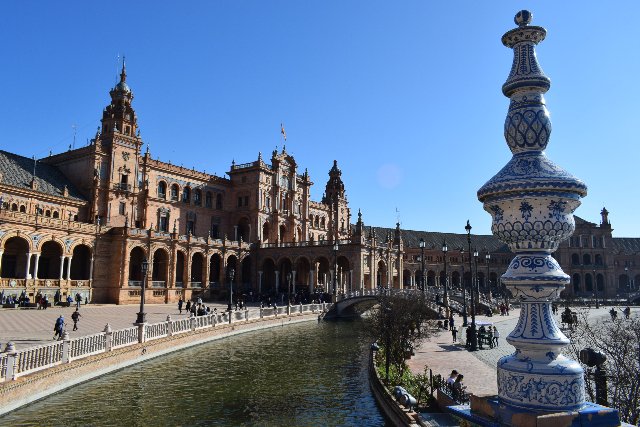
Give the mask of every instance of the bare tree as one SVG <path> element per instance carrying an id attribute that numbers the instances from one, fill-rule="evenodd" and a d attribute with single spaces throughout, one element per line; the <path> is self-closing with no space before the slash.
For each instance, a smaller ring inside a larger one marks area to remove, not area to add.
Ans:
<path id="1" fill-rule="evenodd" d="M 435 313 L 428 306 L 424 298 L 420 295 L 408 297 L 402 296 L 383 296 L 370 318 L 370 329 L 374 339 L 382 346 L 381 353 L 385 358 L 387 381 L 389 374 L 389 367 L 393 365 L 395 374 L 399 377 L 391 380 L 397 381 L 401 378 L 406 368 L 405 360 L 408 356 L 423 340 L 429 336 L 429 328 L 425 328 L 426 322 L 435 318 Z"/>
<path id="2" fill-rule="evenodd" d="M 608 405 L 619 410 L 621 419 L 636 426 L 640 419 L 640 317 L 634 316 L 627 319 L 619 317 L 615 319 L 599 319 L 594 322 L 592 318 L 590 323 L 587 318 L 588 313 L 582 313 L 578 325 L 570 335 L 572 341 L 570 348 L 574 358 L 579 361 L 579 353 L 582 348 L 589 347 L 602 353 L 607 357 L 604 367 L 607 371 L 608 389 Z M 592 381 L 593 369 L 583 365 L 585 370 L 586 390 L 589 400 L 595 402 L 595 388 Z"/>

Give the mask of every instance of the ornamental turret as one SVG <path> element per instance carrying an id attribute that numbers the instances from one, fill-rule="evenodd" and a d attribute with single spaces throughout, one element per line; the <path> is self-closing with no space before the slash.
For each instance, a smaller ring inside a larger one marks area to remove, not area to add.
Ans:
<path id="1" fill-rule="evenodd" d="M 129 138 L 137 139 L 137 119 L 136 114 L 132 107 L 133 94 L 126 81 L 126 66 L 123 59 L 122 69 L 120 75 L 120 81 L 110 90 L 111 102 L 103 111 L 102 124 L 102 131 L 103 141 L 105 136 L 112 136 L 115 134 Z"/>
<path id="2" fill-rule="evenodd" d="M 521 11 L 514 17 L 518 27 L 505 33 L 501 42 L 514 52 L 512 69 L 502 88 L 503 94 L 511 99 L 504 127 L 504 137 L 514 157 L 478 191 L 478 198 L 492 217 L 492 233 L 506 243 L 516 255 L 501 280 L 522 303 L 521 314 L 516 329 L 509 334 L 506 340 L 516 348 L 515 354 L 501 358 L 498 364 L 498 391 L 501 404 L 537 412 L 578 410 L 585 404 L 584 371 L 578 363 L 563 356 L 560 351 L 569 344 L 569 339 L 561 332 L 551 312 L 551 303 L 571 281 L 551 255 L 558 247 L 559 243 L 571 236 L 575 228 L 573 213 L 588 192 L 585 184 L 552 162 L 545 154 L 551 131 L 551 123 L 543 95 L 550 89 L 550 81 L 537 62 L 535 46 L 546 38 L 546 29 L 530 25 L 531 15 L 529 11 Z"/>

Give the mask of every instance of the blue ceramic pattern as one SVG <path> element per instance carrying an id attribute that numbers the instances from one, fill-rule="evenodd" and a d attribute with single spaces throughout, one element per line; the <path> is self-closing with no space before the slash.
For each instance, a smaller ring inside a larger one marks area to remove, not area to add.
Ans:
<path id="1" fill-rule="evenodd" d="M 511 99 L 504 125 L 504 138 L 513 155 L 510 161 L 478 190 L 478 197 L 492 217 L 492 233 L 506 243 L 516 254 L 501 280 L 523 304 L 518 324 L 506 339 L 517 349 L 513 355 L 502 358 L 498 364 L 498 379 L 499 399 L 501 403 L 533 411 L 553 411 L 574 410 L 583 406 L 585 399 L 583 371 L 579 364 L 563 356 L 561 352 L 570 342 L 560 330 L 551 313 L 551 302 L 570 280 L 551 254 L 561 242 L 573 234 L 575 227 L 573 213 L 587 193 L 586 185 L 546 157 L 544 152 L 550 139 L 552 127 L 544 96 L 550 88 L 550 81 L 539 66 L 534 47 L 546 37 L 546 29 L 530 25 L 531 13 L 521 10 L 515 18 L 518 27 L 505 33 L 502 38 L 503 45 L 513 49 L 513 63 L 507 80 L 502 87 L 503 94 Z"/>

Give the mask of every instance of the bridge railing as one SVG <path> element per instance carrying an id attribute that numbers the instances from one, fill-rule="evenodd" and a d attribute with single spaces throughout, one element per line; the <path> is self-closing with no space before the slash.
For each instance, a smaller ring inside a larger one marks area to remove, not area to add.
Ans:
<path id="1" fill-rule="evenodd" d="M 145 323 L 133 327 L 112 331 L 110 325 L 105 326 L 105 332 L 70 339 L 67 333 L 63 332 L 63 339 L 49 344 L 20 350 L 16 350 L 13 343 L 8 343 L 4 352 L 0 353 L 0 382 L 14 380 L 20 377 L 65 363 L 69 363 L 76 360 L 149 341 L 170 337 L 177 334 L 220 327 L 230 323 L 242 323 L 257 319 L 292 316 L 307 313 L 317 313 L 325 311 L 329 308 L 329 304 L 301 304 L 274 308 L 265 308 L 217 313 L 201 316 L 197 316 L 172 320 L 169 315 L 166 321 L 152 324 Z"/>

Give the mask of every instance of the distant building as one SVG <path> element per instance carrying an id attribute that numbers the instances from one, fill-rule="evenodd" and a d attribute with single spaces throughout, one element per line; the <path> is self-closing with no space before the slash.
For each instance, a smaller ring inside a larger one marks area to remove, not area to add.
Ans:
<path id="1" fill-rule="evenodd" d="M 151 302 L 171 302 L 197 295 L 226 297 L 232 269 L 238 294 L 306 293 L 329 292 L 347 292 L 383 286 L 414 288 L 421 284 L 420 237 L 426 241 L 425 272 L 427 286 L 444 280 L 442 242 L 446 239 L 449 285 L 458 287 L 463 276 L 470 283 L 467 240 L 464 234 L 422 232 L 364 226 L 360 212 L 354 225 L 338 163 L 333 162 L 321 201 L 310 199 L 311 178 L 306 169 L 302 173 L 294 158 L 285 150 L 273 151 L 267 163 L 260 153 L 254 162 L 231 165 L 226 178 L 153 159 L 148 148 L 144 154 L 135 111 L 132 106 L 133 94 L 127 83 L 124 63 L 119 82 L 110 92 L 111 102 L 103 111 L 100 127 L 89 145 L 37 160 L 0 150 L 0 293 L 7 295 L 47 295 L 52 302 L 55 295 L 80 295 L 94 302 L 131 303 L 139 301 L 143 280 L 142 263 L 148 260 L 146 301 Z M 603 293 L 610 297 L 640 284 L 640 269 L 636 270 L 640 239 L 613 238 L 605 209 L 600 227 L 577 218 L 577 229 L 573 238 L 559 249 L 557 257 L 566 272 L 572 276 L 574 295 L 587 295 L 592 292 L 594 279 Z M 498 291 L 500 277 L 513 257 L 506 247 L 493 237 L 472 235 L 473 246 L 479 250 L 478 277 L 481 288 L 486 289 L 486 253 L 490 253 L 488 276 L 490 285 Z"/>

